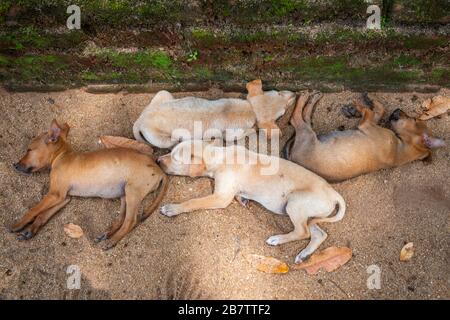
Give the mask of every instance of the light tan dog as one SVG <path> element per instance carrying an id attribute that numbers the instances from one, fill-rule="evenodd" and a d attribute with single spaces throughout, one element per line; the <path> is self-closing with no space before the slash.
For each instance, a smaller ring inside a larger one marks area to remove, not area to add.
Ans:
<path id="1" fill-rule="evenodd" d="M 167 216 L 174 216 L 184 212 L 188 212 L 201 209 L 208 209 L 225 208 L 231 203 L 234 197 L 253 200 L 259 203 L 269 210 L 277 214 L 288 214 L 295 228 L 291 233 L 272 236 L 266 241 L 270 245 L 277 245 L 292 241 L 311 238 L 310 244 L 294 259 L 297 263 L 303 261 L 316 250 L 328 235 L 316 224 L 322 222 L 335 222 L 340 220 L 344 217 L 346 205 L 343 198 L 324 179 L 294 163 L 277 157 L 254 153 L 241 146 L 218 147 L 203 141 L 184 141 L 176 146 L 170 154 L 160 157 L 158 161 L 165 172 L 169 174 L 184 175 L 192 177 L 205 176 L 215 179 L 214 194 L 205 197 L 191 200 L 178 204 L 166 204 L 160 209 L 161 213 Z M 335 216 L 329 217 L 334 211 L 337 204 L 339 207 Z M 248 161 L 238 161 L 246 158 Z"/>
<path id="2" fill-rule="evenodd" d="M 214 100 L 210 100 L 194 97 L 187 97 L 180 99 L 176 99 L 167 91 L 159 91 L 134 124 L 133 129 L 135 139 L 139 141 L 145 141 L 158 148 L 170 148 L 180 141 L 196 139 L 223 138 L 229 141 L 239 140 L 250 133 L 256 122 L 259 129 L 267 129 L 266 134 L 271 135 L 271 129 L 279 129 L 274 121 L 285 113 L 287 107 L 292 106 L 295 101 L 295 93 L 288 91 L 263 91 L 261 80 L 255 80 L 247 84 L 248 95 L 247 100 L 230 98 Z M 200 130 L 196 130 L 195 126 L 200 124 Z"/>
<path id="3" fill-rule="evenodd" d="M 291 119 L 291 123 L 296 129 L 295 142 L 286 144 L 285 152 L 286 158 L 299 164 L 323 177 L 329 181 L 340 181 L 378 170 L 402 165 L 418 159 L 423 159 L 430 155 L 431 149 L 441 147 L 445 145 L 443 140 L 432 137 L 424 122 L 409 117 L 399 109 L 395 110 L 390 117 L 390 124 L 393 130 L 389 130 L 378 125 L 379 120 L 383 117 L 385 110 L 382 104 L 378 100 L 373 100 L 373 110 L 360 101 L 354 101 L 356 109 L 346 111 L 354 114 L 358 112 L 363 116 L 356 130 L 337 131 L 318 137 L 311 127 L 311 116 L 314 107 L 321 97 L 320 93 L 315 93 L 307 105 L 308 97 L 307 93 L 298 98 L 297 104 Z"/>
<path id="4" fill-rule="evenodd" d="M 10 227 L 11 232 L 19 232 L 19 239 L 25 240 L 32 238 L 48 220 L 70 201 L 69 196 L 112 198 L 121 198 L 120 216 L 112 225 L 106 233 L 97 238 L 97 241 L 106 240 L 102 249 L 108 249 L 112 247 L 134 228 L 137 222 L 139 208 L 142 201 L 147 194 L 157 189 L 158 185 L 162 182 L 162 189 L 154 202 L 142 215 L 141 221 L 147 218 L 158 206 L 164 195 L 167 188 L 168 180 L 166 176 L 156 164 L 151 157 L 130 149 L 120 148 L 106 149 L 84 153 L 77 153 L 73 151 L 67 141 L 69 126 L 65 123 L 62 127 L 53 119 L 49 131 L 40 135 L 32 141 L 25 155 L 14 167 L 24 173 L 31 173 L 48 166 L 51 167 L 49 191 L 42 201 L 26 213 L 23 218 Z"/>

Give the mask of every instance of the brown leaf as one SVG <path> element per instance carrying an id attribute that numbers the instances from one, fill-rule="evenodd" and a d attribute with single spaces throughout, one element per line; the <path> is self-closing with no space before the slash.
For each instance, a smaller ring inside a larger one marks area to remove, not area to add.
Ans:
<path id="1" fill-rule="evenodd" d="M 428 99 L 423 102 L 422 106 L 424 110 L 423 114 L 418 118 L 421 120 L 427 120 L 445 113 L 449 110 L 450 110 L 450 98 L 442 96 L 435 96 L 434 98 Z"/>
<path id="2" fill-rule="evenodd" d="M 306 261 L 300 264 L 294 266 L 293 269 L 305 269 L 308 274 L 316 274 L 322 267 L 328 272 L 334 271 L 346 263 L 351 259 L 352 255 L 352 249 L 345 247 L 330 247 L 320 252 L 315 253 Z"/>
<path id="3" fill-rule="evenodd" d="M 408 242 L 401 250 L 400 255 L 400 261 L 401 261 L 405 262 L 410 260 L 413 257 L 414 253 L 414 247 L 412 242 Z"/>
<path id="4" fill-rule="evenodd" d="M 64 230 L 67 235 L 71 238 L 75 238 L 75 239 L 79 238 L 83 236 L 83 231 L 80 226 L 70 223 L 68 224 L 64 225 Z"/>
<path id="5" fill-rule="evenodd" d="M 114 136 L 101 136 L 100 138 L 100 142 L 107 148 L 127 148 L 135 150 L 144 154 L 151 155 L 153 155 L 153 148 L 147 144 L 135 140 L 122 137 Z"/>
<path id="6" fill-rule="evenodd" d="M 255 254 L 247 255 L 247 260 L 253 267 L 262 272 L 267 273 L 278 274 L 286 273 L 290 270 L 287 264 L 275 258 L 271 257 L 267 257 L 260 255 Z"/>

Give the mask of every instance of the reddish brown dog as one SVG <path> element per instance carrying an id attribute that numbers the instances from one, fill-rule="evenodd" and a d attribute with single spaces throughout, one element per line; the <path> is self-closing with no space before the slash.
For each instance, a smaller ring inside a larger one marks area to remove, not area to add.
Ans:
<path id="1" fill-rule="evenodd" d="M 336 131 L 318 137 L 311 126 L 311 116 L 315 105 L 321 97 L 321 93 L 314 93 L 311 98 L 306 94 L 299 97 L 296 108 L 291 119 L 291 124 L 295 127 L 296 133 L 294 143 L 288 143 L 285 154 L 286 158 L 312 171 L 331 182 L 340 181 L 382 169 L 400 166 L 418 159 L 423 159 L 430 155 L 432 149 L 445 146 L 444 141 L 434 137 L 424 122 L 410 117 L 398 108 L 391 115 L 389 120 L 392 131 L 377 124 L 386 112 L 383 106 L 377 99 L 372 99 L 373 109 L 358 100 L 354 101 L 355 108 L 347 113 L 355 114 L 359 113 L 362 118 L 356 130 Z"/>
<path id="2" fill-rule="evenodd" d="M 17 170 L 28 174 L 49 166 L 51 167 L 49 192 L 40 203 L 31 209 L 18 221 L 10 227 L 11 232 L 19 232 L 19 238 L 24 240 L 32 238 L 44 224 L 56 213 L 70 201 L 69 196 L 112 198 L 121 198 L 120 216 L 111 226 L 107 232 L 96 239 L 98 241 L 106 240 L 103 247 L 105 250 L 111 248 L 136 226 L 140 204 L 147 194 L 157 189 L 162 181 L 162 189 L 153 204 L 147 208 L 141 217 L 141 222 L 145 219 L 157 208 L 165 193 L 168 183 L 167 177 L 150 156 L 131 149 L 119 148 L 105 149 L 84 153 L 78 153 L 74 152 L 67 141 L 69 129 L 68 124 L 59 125 L 56 120 L 53 120 L 49 131 L 40 135 L 32 141 L 25 155 L 19 162 L 13 165 Z"/>

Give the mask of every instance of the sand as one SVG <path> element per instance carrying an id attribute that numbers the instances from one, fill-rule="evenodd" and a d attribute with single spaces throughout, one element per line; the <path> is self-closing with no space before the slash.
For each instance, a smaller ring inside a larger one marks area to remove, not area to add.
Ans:
<path id="1" fill-rule="evenodd" d="M 431 162 L 418 161 L 398 168 L 376 172 L 333 185 L 347 200 L 348 209 L 345 218 L 339 223 L 322 225 L 330 236 L 320 249 L 332 246 L 349 246 L 353 251 L 353 259 L 333 273 L 321 272 L 313 277 L 298 269 L 283 275 L 264 274 L 252 268 L 245 258 L 249 254 L 272 256 L 292 264 L 295 256 L 307 243 L 306 239 L 272 248 L 264 242 L 271 235 L 291 231 L 292 225 L 287 217 L 272 214 L 253 201 L 246 209 L 235 201 L 225 210 L 204 210 L 169 218 L 156 212 L 110 251 L 104 252 L 92 240 L 103 232 L 117 215 L 120 201 L 91 198 L 75 198 L 43 228 L 36 237 L 28 241 L 18 241 L 15 235 L 8 232 L 6 227 L 42 198 L 48 188 L 48 169 L 28 176 L 14 171 L 12 164 L 22 156 L 30 139 L 46 129 L 53 117 L 71 124 L 70 140 L 75 150 L 84 151 L 99 148 L 98 137 L 104 134 L 132 137 L 132 123 L 152 98 L 153 94 L 89 94 L 80 89 L 61 92 L 45 93 L 14 93 L 0 92 L 0 209 L 0 299 L 182 299 L 446 299 L 450 298 L 450 258 L 449 215 L 450 209 L 449 162 L 450 158 L 448 146 L 435 152 Z M 342 106 L 351 102 L 360 93 L 346 92 L 325 94 L 314 115 L 314 128 L 321 134 L 342 126 L 348 129 L 356 126 L 357 120 L 346 119 L 339 111 Z M 206 178 L 171 177 L 168 193 L 162 203 L 176 202 L 211 193 L 212 181 Z M 435 94 L 381 92 L 376 94 L 385 104 L 389 112 L 399 107 L 411 114 L 420 111 L 421 101 Z M 444 114 L 440 119 L 429 120 L 428 124 L 436 135 L 450 141 L 450 117 Z M 81 289 L 73 290 L 67 289 L 67 267 L 77 265 L 81 273 Z M 381 271 L 381 289 L 367 289 L 368 266 L 377 265 Z M 82 227 L 85 234 L 81 239 L 71 239 L 64 233 L 63 225 L 72 222 Z M 399 262 L 400 250 L 406 242 L 414 242 L 415 256 L 408 262 Z M 219 91 L 193 93 L 210 99 L 221 95 Z M 147 197 L 145 204 L 149 204 L 154 195 Z M 286 127 L 283 132 L 288 135 L 292 128 Z M 240 94 L 227 93 L 235 97 Z"/>

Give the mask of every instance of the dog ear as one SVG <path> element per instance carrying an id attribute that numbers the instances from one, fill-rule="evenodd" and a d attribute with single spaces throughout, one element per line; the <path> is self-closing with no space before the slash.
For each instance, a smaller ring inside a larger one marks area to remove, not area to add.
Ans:
<path id="1" fill-rule="evenodd" d="M 431 149 L 443 147 L 446 145 L 444 140 L 437 138 L 432 137 L 427 134 L 428 133 L 423 133 L 422 135 L 422 139 L 423 143 L 427 148 Z"/>
<path id="2" fill-rule="evenodd" d="M 46 143 L 56 143 L 61 135 L 62 130 L 58 123 L 57 123 L 56 119 L 53 119 L 51 123 L 50 129 L 48 133 L 48 135 L 46 139 Z"/>
<path id="3" fill-rule="evenodd" d="M 70 126 L 66 123 L 64 123 L 61 127 L 61 136 L 65 139 L 66 139 L 70 130 Z"/>
<path id="4" fill-rule="evenodd" d="M 263 95 L 264 93 L 262 89 L 262 83 L 261 79 L 257 79 L 247 83 L 246 88 L 248 92 L 247 98 L 253 97 L 254 96 Z"/>

